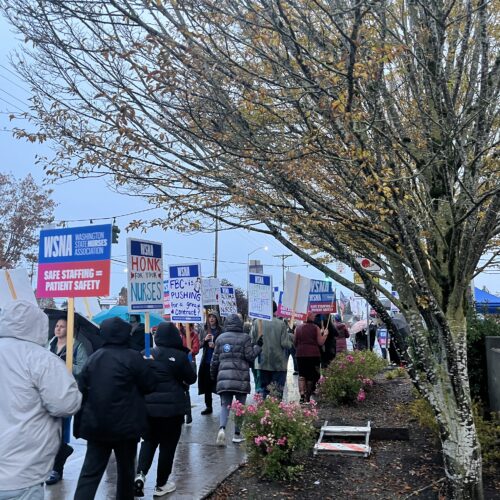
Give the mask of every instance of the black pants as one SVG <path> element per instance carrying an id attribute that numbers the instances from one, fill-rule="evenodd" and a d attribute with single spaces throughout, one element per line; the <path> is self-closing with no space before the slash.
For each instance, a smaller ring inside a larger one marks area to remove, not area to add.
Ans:
<path id="1" fill-rule="evenodd" d="M 117 485 L 116 500 L 134 500 L 134 466 L 137 447 L 137 440 L 125 440 L 117 442 L 106 442 L 88 441 L 84 463 L 81 470 L 74 498 L 74 500 L 90 500 L 94 499 L 98 487 L 108 463 L 110 457 L 111 451 L 114 451 L 117 465 Z"/>
<path id="2" fill-rule="evenodd" d="M 207 408 L 212 409 L 213 405 L 213 398 L 212 393 L 211 391 L 204 393 L 204 399 L 206 407 Z"/>
<path id="3" fill-rule="evenodd" d="M 146 475 L 150 468 L 157 448 L 160 447 L 157 471 L 156 486 L 164 486 L 171 474 L 176 448 L 179 441 L 184 420 L 184 415 L 170 417 L 149 417 L 150 429 L 150 439 L 143 441 L 141 446 L 137 471 Z"/>

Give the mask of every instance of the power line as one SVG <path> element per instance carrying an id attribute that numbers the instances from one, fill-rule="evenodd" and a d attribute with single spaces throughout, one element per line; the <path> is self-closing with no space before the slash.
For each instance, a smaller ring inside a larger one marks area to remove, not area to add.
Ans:
<path id="1" fill-rule="evenodd" d="M 121 218 L 128 216 L 137 214 L 151 211 L 159 209 L 161 207 L 155 207 L 123 214 L 103 217 L 96 217 L 98 218 L 93 217 L 82 219 L 62 220 L 58 221 L 54 221 L 55 224 L 63 224 L 75 222 L 80 222 L 91 221 L 91 223 L 94 221 L 107 220 Z"/>
<path id="2" fill-rule="evenodd" d="M 11 106 L 17 109 L 23 113 L 27 112 L 26 111 L 22 109 L 18 106 L 8 101 L 1 97 L 0 96 L 0 100 L 4 102 L 10 106 Z"/>
<path id="3" fill-rule="evenodd" d="M 26 105 L 26 102 L 25 102 L 9 92 L 1 88 L 0 87 L 0 92 L 6 93 L 5 94 L 21 103 L 21 104 Z"/>

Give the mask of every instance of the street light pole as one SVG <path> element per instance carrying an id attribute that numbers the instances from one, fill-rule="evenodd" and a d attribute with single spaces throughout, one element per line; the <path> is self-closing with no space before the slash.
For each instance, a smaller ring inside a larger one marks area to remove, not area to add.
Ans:
<path id="1" fill-rule="evenodd" d="M 251 255 L 261 249 L 265 251 L 269 250 L 267 246 L 262 246 L 264 247 L 259 247 L 248 253 L 247 258 L 247 273 L 249 273 L 250 269 L 250 255 Z"/>

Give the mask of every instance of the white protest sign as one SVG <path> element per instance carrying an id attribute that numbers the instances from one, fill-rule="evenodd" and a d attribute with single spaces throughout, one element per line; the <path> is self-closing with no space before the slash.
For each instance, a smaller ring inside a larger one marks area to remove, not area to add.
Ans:
<path id="1" fill-rule="evenodd" d="M 220 286 L 219 301 L 220 314 L 222 317 L 226 317 L 232 314 L 237 314 L 237 308 L 235 292 L 234 287 L 226 286 Z"/>
<path id="2" fill-rule="evenodd" d="M 200 264 L 187 264 L 183 265 L 173 265 L 169 266 L 169 277 L 168 288 L 170 292 L 171 312 L 171 322 L 191 323 L 203 322 L 203 306 L 201 286 L 201 279 Z"/>
<path id="3" fill-rule="evenodd" d="M 127 258 L 128 280 L 128 309 L 130 313 L 156 311 L 162 313 L 164 308 L 163 299 L 163 276 L 162 253 L 162 244 L 157 242 L 127 238 Z"/>
<path id="4" fill-rule="evenodd" d="M 202 290 L 203 302 L 204 306 L 214 305 L 218 305 L 218 295 L 220 291 L 221 284 L 219 278 L 203 278 L 202 281 Z"/>
<path id="5" fill-rule="evenodd" d="M 311 280 L 298 274 L 287 271 L 283 296 L 283 301 L 282 305 L 284 309 L 288 309 L 298 314 L 307 314 L 309 295 L 311 287 Z"/>
<path id="6" fill-rule="evenodd" d="M 98 301 L 97 297 L 75 297 L 75 312 L 79 313 L 86 318 L 91 319 L 97 314 L 101 312 L 101 308 Z"/>
<path id="7" fill-rule="evenodd" d="M 0 308 L 1 310 L 9 301 L 21 299 L 37 304 L 36 300 L 27 271 L 24 269 L 11 269 L 7 270 L 0 270 Z"/>
<path id="8" fill-rule="evenodd" d="M 248 293 L 248 313 L 251 318 L 253 318 L 271 321 L 273 316 L 273 297 L 272 276 L 251 273 L 249 274 Z"/>

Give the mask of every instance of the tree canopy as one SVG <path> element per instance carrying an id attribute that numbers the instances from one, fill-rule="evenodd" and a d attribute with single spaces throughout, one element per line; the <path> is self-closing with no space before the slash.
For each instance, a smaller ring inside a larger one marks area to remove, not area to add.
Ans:
<path id="1" fill-rule="evenodd" d="M 471 419 L 465 348 L 465 293 L 472 277 L 481 270 L 480 257 L 489 251 L 493 259 L 498 255 L 500 192 L 498 157 L 498 96 L 500 88 L 499 0 L 172 0 L 74 1 L 0 0 L 0 7 L 33 47 L 26 49 L 15 65 L 33 87 L 33 115 L 39 134 L 17 133 L 31 140 L 55 140 L 57 153 L 46 161 L 47 172 L 56 178 L 68 176 L 111 175 L 118 189 L 131 190 L 166 210 L 165 216 L 148 222 L 157 226 L 202 230 L 204 217 L 218 218 L 223 224 L 265 232 L 335 280 L 366 297 L 397 335 L 377 296 L 377 292 L 394 301 L 410 324 L 409 348 L 399 345 L 416 385 L 432 404 L 441 427 L 446 466 L 457 494 L 475 496 L 480 482 L 480 454 Z M 397 300 L 354 259 L 360 254 L 380 264 L 381 278 L 400 294 Z M 363 289 L 327 267 L 333 260 L 343 261 L 363 277 Z M 468 453 L 463 454 L 459 440 L 467 443 Z"/>
<path id="2" fill-rule="evenodd" d="M 2 235 L 0 239 L 0 267 L 9 269 L 28 262 L 36 262 L 38 253 L 38 230 L 45 225 L 52 222 L 55 203 L 50 197 L 51 191 L 44 189 L 37 185 L 31 175 L 19 180 L 12 175 L 0 173 L 0 224 Z"/>

